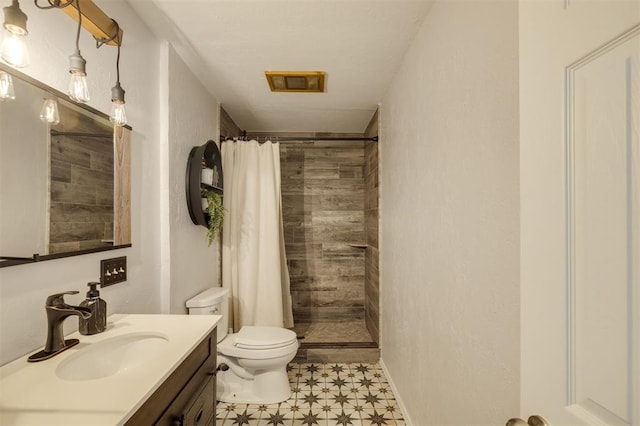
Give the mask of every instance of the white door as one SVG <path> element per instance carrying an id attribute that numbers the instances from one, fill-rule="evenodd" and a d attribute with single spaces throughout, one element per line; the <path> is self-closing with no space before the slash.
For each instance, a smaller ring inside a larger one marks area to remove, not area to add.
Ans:
<path id="1" fill-rule="evenodd" d="M 640 56 L 640 0 L 520 0 L 521 227 L 521 418 L 538 413 L 551 425 L 640 425 Z"/>

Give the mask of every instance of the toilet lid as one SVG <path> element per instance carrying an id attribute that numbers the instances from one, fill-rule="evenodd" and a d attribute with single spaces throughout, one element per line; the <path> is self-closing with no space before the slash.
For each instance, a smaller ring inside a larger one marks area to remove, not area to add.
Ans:
<path id="1" fill-rule="evenodd" d="M 244 326 L 236 335 L 235 342 L 235 346 L 239 348 L 258 350 L 263 349 L 272 349 L 287 346 L 297 341 L 296 335 L 293 331 L 278 327 L 252 326 Z"/>

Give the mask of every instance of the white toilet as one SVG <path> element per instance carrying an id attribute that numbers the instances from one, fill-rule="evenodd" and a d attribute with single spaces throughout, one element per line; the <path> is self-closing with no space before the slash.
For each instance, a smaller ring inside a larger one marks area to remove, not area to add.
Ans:
<path id="1" fill-rule="evenodd" d="M 225 364 L 230 368 L 225 371 L 219 370 L 217 374 L 217 399 L 224 402 L 270 404 L 285 401 L 291 396 L 291 390 L 285 366 L 295 357 L 299 345 L 296 335 L 293 331 L 281 327 L 243 326 L 238 333 L 228 333 L 228 290 L 221 288 L 211 288 L 195 296 L 186 302 L 189 314 L 220 315 L 224 316 L 217 326 L 217 345 L 218 365 Z"/>

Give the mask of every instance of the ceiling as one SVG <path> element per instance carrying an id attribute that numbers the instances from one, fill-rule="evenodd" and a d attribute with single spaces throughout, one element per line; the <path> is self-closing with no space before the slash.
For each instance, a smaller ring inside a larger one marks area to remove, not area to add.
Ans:
<path id="1" fill-rule="evenodd" d="M 328 132 L 363 132 L 388 86 L 395 71 L 429 9 L 432 0 L 129 0 L 130 5 L 159 37 L 170 41 L 180 56 L 242 129 L 250 131 Z M 271 93 L 263 73 L 268 70 L 279 71 L 327 71 L 325 93 Z"/>

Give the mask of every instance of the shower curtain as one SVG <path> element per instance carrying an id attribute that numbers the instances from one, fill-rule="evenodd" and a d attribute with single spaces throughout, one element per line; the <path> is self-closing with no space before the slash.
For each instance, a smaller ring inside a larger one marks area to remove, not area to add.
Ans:
<path id="1" fill-rule="evenodd" d="M 289 275 L 286 262 L 281 204 L 279 144 L 268 141 L 262 144 L 253 141 L 227 141 L 222 144 L 222 155 L 225 191 L 223 202 L 225 214 L 223 230 L 222 267 L 223 288 L 229 288 L 232 325 L 235 332 L 245 325 L 293 327 L 293 319 Z"/>

